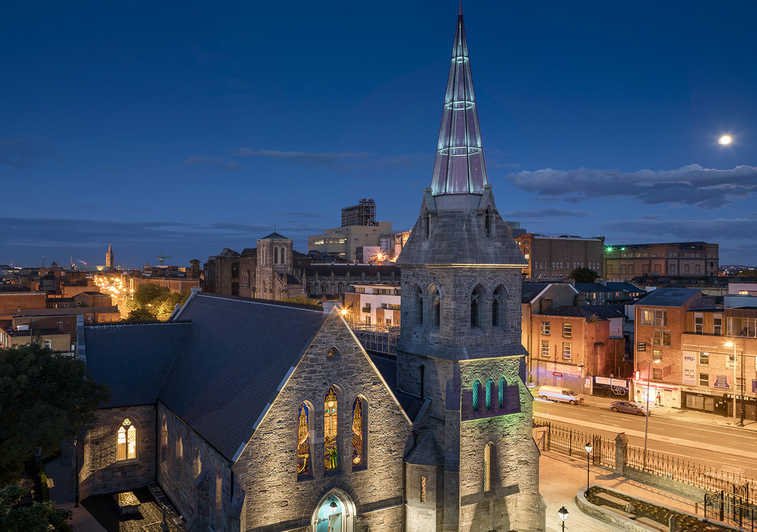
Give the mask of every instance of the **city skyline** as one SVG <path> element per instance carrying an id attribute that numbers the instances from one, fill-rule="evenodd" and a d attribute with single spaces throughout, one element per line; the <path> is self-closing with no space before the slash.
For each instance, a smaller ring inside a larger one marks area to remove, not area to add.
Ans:
<path id="1" fill-rule="evenodd" d="M 179 12 L 166 8 L 94 6 L 85 14 L 54 5 L 41 13 L 16 5 L 0 23 L 9 77 L 17 81 L 0 89 L 5 105 L 0 112 L 0 174 L 7 197 L 0 219 L 9 230 L 0 238 L 0 261 L 26 264 L 83 259 L 100 264 L 107 244 L 113 242 L 118 262 L 134 266 L 167 255 L 178 264 L 217 253 L 222 247 L 243 248 L 274 229 L 294 239 L 296 248 L 305 251 L 307 235 L 338 224 L 339 209 L 367 196 L 376 198 L 379 219 L 391 221 L 396 229 L 408 228 L 417 214 L 415 191 L 431 184 L 435 142 L 450 48 L 450 5 L 387 5 L 383 10 L 345 4 L 332 8 L 302 3 L 296 20 L 278 6 L 236 6 L 218 14 L 192 5 Z M 756 75 L 752 69 L 748 14 L 757 8 L 746 3 L 725 8 L 696 4 L 684 13 L 643 3 L 626 12 L 590 4 L 539 12 L 536 8 L 470 1 L 466 10 L 489 181 L 497 192 L 501 214 L 535 232 L 605 235 L 610 243 L 700 240 L 720 242 L 721 263 L 757 263 L 757 253 L 750 244 L 757 225 L 753 199 L 757 184 L 757 152 L 754 141 Z M 733 134 L 733 145 L 719 146 L 718 136 Z"/>

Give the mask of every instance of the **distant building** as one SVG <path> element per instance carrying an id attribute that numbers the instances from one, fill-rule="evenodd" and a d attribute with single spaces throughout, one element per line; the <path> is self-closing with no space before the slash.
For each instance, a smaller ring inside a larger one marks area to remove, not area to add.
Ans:
<path id="1" fill-rule="evenodd" d="M 308 250 L 352 262 L 358 261 L 358 249 L 367 246 L 380 246 L 382 236 L 393 234 L 391 222 L 376 222 L 375 225 L 368 226 L 362 225 L 354 225 L 329 229 L 318 235 L 312 235 L 308 237 Z"/>
<path id="2" fill-rule="evenodd" d="M 112 246 L 112 244 L 108 244 L 105 257 L 105 268 L 107 271 L 111 271 L 115 268 L 114 256 Z"/>
<path id="3" fill-rule="evenodd" d="M 307 296 L 317 299 L 341 299 L 352 284 L 400 283 L 400 271 L 398 267 L 393 265 L 376 265 L 332 263 L 314 263 L 307 266 L 304 271 Z"/>
<path id="4" fill-rule="evenodd" d="M 34 291 L 4 291 L 0 293 L 0 319 L 10 319 L 14 315 L 24 310 L 37 309 L 43 309 L 47 307 L 47 297 L 44 292 Z"/>
<path id="5" fill-rule="evenodd" d="M 343 208 L 341 212 L 341 227 L 354 226 L 372 226 L 376 225 L 376 204 L 374 200 L 370 198 L 364 198 L 359 201 L 358 205 Z"/>
<path id="6" fill-rule="evenodd" d="M 719 270 L 719 244 L 700 242 L 633 244 L 608 245 L 604 250 L 605 276 L 608 280 L 623 281 L 639 277 L 712 277 L 717 275 Z"/>
<path id="7" fill-rule="evenodd" d="M 596 272 L 599 276 L 603 278 L 603 259 L 604 237 L 588 238 L 567 235 L 557 236 L 549 236 L 530 233 L 525 233 L 514 237 L 528 264 L 523 270 L 524 275 L 530 280 L 567 280 L 574 269 L 581 268 L 587 268 Z"/>
<path id="8" fill-rule="evenodd" d="M 355 283 L 344 295 L 345 318 L 353 326 L 367 326 L 378 329 L 386 329 L 400 326 L 400 306 L 401 300 L 399 283 L 393 284 L 359 284 Z"/>

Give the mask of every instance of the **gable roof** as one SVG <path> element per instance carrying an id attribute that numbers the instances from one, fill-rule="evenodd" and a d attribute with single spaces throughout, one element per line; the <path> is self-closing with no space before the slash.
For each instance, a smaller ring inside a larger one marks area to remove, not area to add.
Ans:
<path id="1" fill-rule="evenodd" d="M 271 239 L 290 240 L 288 237 L 282 235 L 277 232 L 274 232 L 260 239 L 261 240 Z"/>
<path id="2" fill-rule="evenodd" d="M 523 281 L 522 284 L 522 290 L 521 295 L 522 303 L 529 303 L 538 295 L 551 283 L 545 282 Z"/>
<path id="3" fill-rule="evenodd" d="M 700 290 L 687 288 L 659 288 L 654 290 L 636 302 L 636 305 L 677 307 L 683 305 L 691 299 L 701 294 Z"/>
<path id="4" fill-rule="evenodd" d="M 227 298 L 197 293 L 180 314 L 181 318 L 193 322 L 186 350 L 175 362 L 159 395 L 159 400 L 191 426 L 229 460 L 233 458 L 237 450 L 250 436 L 256 421 L 277 393 L 279 387 L 321 326 L 326 317 L 322 311 L 283 305 L 273 305 L 263 302 Z"/>
<path id="5" fill-rule="evenodd" d="M 176 354 L 187 345 L 191 324 L 184 322 L 166 323 L 113 324 L 90 326 L 84 327 L 86 366 L 88 376 L 96 382 L 106 385 L 110 392 L 110 399 L 103 407 L 113 407 L 150 404 L 155 403 Z"/>

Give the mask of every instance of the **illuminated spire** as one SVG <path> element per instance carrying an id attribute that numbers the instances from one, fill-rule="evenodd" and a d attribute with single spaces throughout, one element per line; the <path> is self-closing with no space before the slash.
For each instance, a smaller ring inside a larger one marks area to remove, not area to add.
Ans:
<path id="1" fill-rule="evenodd" d="M 452 194 L 482 194 L 487 181 L 478 116 L 475 99 L 468 51 L 464 28 L 461 1 L 447 86 L 432 183 L 432 191 L 433 195 Z"/>

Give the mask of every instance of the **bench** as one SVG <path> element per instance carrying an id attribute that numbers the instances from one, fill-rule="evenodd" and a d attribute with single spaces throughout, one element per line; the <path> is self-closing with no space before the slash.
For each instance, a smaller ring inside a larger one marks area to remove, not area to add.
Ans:
<path id="1" fill-rule="evenodd" d="M 639 517 L 635 520 L 638 522 L 656 530 L 663 531 L 668 531 L 669 527 L 662 524 L 648 517 Z"/>
<path id="2" fill-rule="evenodd" d="M 115 493 L 114 499 L 115 498 L 119 513 L 122 516 L 139 514 L 140 501 L 132 491 Z"/>
<path id="3" fill-rule="evenodd" d="M 633 510 L 633 505 L 628 501 L 607 493 L 602 492 L 598 492 L 594 494 L 595 497 L 604 503 L 608 503 L 619 506 L 621 508 L 626 512 L 631 513 Z"/>

